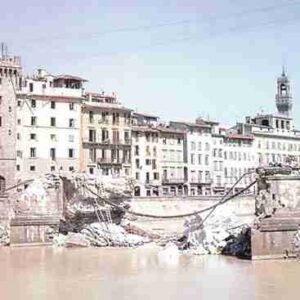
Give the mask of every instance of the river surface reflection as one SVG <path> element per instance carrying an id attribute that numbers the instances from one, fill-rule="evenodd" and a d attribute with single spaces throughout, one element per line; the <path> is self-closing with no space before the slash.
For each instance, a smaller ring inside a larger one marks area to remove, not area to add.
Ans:
<path id="1" fill-rule="evenodd" d="M 0 248 L 0 299 L 73 299 L 167 299 L 223 299 L 299 299 L 300 289 L 300 262 L 294 261 L 266 261 L 254 262 L 219 256 L 166 256 L 158 254 L 158 249 L 148 246 L 136 249 L 129 249 L 113 248 L 59 249 L 44 247 L 20 248 Z"/>

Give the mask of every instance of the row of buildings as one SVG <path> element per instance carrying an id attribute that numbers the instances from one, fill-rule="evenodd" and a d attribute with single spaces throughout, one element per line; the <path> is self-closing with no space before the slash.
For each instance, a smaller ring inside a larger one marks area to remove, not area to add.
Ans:
<path id="1" fill-rule="evenodd" d="M 107 95 L 103 93 L 91 93 L 84 90 L 85 79 L 69 75 L 53 75 L 40 68 L 34 76 L 25 76 L 22 71 L 20 58 L 3 55 L 0 59 L 0 189 L 12 185 L 16 182 L 51 172 L 67 173 L 81 171 L 96 175 L 128 176 L 134 178 L 134 196 L 188 195 L 223 195 L 241 175 L 258 166 L 273 163 L 300 162 L 300 132 L 294 128 L 291 116 L 292 102 L 289 80 L 284 70 L 277 81 L 276 103 L 277 114 L 259 114 L 252 118 L 248 117 L 231 128 L 224 128 L 217 122 L 199 118 L 192 122 L 161 122 L 157 116 L 137 112 L 123 106 L 114 95 Z M 253 175 L 248 175 L 236 186 L 236 190 L 242 189 L 252 181 Z"/>

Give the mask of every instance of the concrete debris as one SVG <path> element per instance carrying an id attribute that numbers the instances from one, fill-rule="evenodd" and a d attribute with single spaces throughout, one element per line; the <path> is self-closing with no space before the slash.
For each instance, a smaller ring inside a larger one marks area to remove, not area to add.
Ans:
<path id="1" fill-rule="evenodd" d="M 212 214 L 204 223 L 200 216 L 196 216 L 186 220 L 183 236 L 179 239 L 178 239 L 176 243 L 179 249 L 189 253 L 190 254 L 202 255 L 209 254 L 223 254 L 232 255 L 249 258 L 249 250 L 251 258 L 251 231 L 247 225 L 241 225 L 238 219 L 235 218 L 233 213 L 226 209 L 221 212 Z"/>
<path id="2" fill-rule="evenodd" d="M 89 225 L 84 228 L 81 232 L 90 241 L 91 245 L 96 246 L 102 247 L 106 246 L 129 247 L 135 247 L 143 244 L 150 241 L 148 238 L 136 235 L 136 234 L 127 233 L 123 227 L 112 223 L 101 222 L 103 223 L 94 223 Z"/>
<path id="3" fill-rule="evenodd" d="M 84 234 L 80 233 L 71 233 L 70 231 L 66 237 L 65 241 L 64 242 L 65 247 L 88 247 L 90 246 L 90 242 L 89 240 Z"/>
<path id="4" fill-rule="evenodd" d="M 0 225 L 0 246 L 4 246 L 9 245 L 10 241 L 9 231 L 9 227 L 8 226 Z"/>
<path id="5" fill-rule="evenodd" d="M 52 242 L 53 240 L 53 245 L 57 247 L 63 247 L 65 246 L 66 238 L 67 240 L 67 235 L 61 234 L 57 234 L 57 235 L 53 237 Z"/>
<path id="6" fill-rule="evenodd" d="M 231 235 L 225 239 L 226 244 L 224 248 L 222 250 L 221 254 L 235 256 L 246 259 L 251 259 L 251 228 L 249 227 L 244 227 L 240 232 L 238 235 Z"/>

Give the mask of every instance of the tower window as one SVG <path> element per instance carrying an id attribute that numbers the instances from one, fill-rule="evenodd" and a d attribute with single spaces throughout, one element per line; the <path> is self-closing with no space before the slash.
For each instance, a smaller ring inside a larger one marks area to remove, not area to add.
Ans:
<path id="1" fill-rule="evenodd" d="M 31 106 L 32 108 L 36 108 L 36 100 L 31 100 Z"/>
<path id="2" fill-rule="evenodd" d="M 69 158 L 74 158 L 74 149 L 69 149 Z"/>
<path id="3" fill-rule="evenodd" d="M 50 121 L 50 125 L 53 127 L 54 126 L 56 126 L 56 121 L 55 117 L 51 117 Z"/>
<path id="4" fill-rule="evenodd" d="M 32 126 L 36 126 L 37 122 L 37 118 L 35 117 L 31 117 L 31 124 Z"/>
<path id="5" fill-rule="evenodd" d="M 55 109 L 56 105 L 57 104 L 53 101 L 51 101 L 51 109 Z"/>
<path id="6" fill-rule="evenodd" d="M 30 83 L 29 86 L 29 91 L 32 92 L 33 92 L 34 86 L 33 88 L 33 83 Z"/>
<path id="7" fill-rule="evenodd" d="M 75 127 L 75 120 L 73 119 L 69 119 L 69 127 L 71 128 Z"/>
<path id="8" fill-rule="evenodd" d="M 36 148 L 30 148 L 30 156 L 31 158 L 35 158 L 36 156 Z"/>

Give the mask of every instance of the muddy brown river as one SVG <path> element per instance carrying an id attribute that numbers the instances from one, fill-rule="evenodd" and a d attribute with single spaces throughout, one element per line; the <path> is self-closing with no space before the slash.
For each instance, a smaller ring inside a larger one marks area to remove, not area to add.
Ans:
<path id="1" fill-rule="evenodd" d="M 172 256 L 160 253 L 156 248 L 147 246 L 139 249 L 110 249 L 106 248 L 66 249 L 59 249 L 43 247 L 21 248 L 0 248 L 0 299 L 49 299 L 54 300 L 67 299 L 71 300 L 84 299 L 171 299 L 175 300 L 188 299 L 229 299 L 233 300 L 248 299 L 300 299 L 300 262 L 294 261 L 264 261 L 254 262 L 219 256 Z"/>

